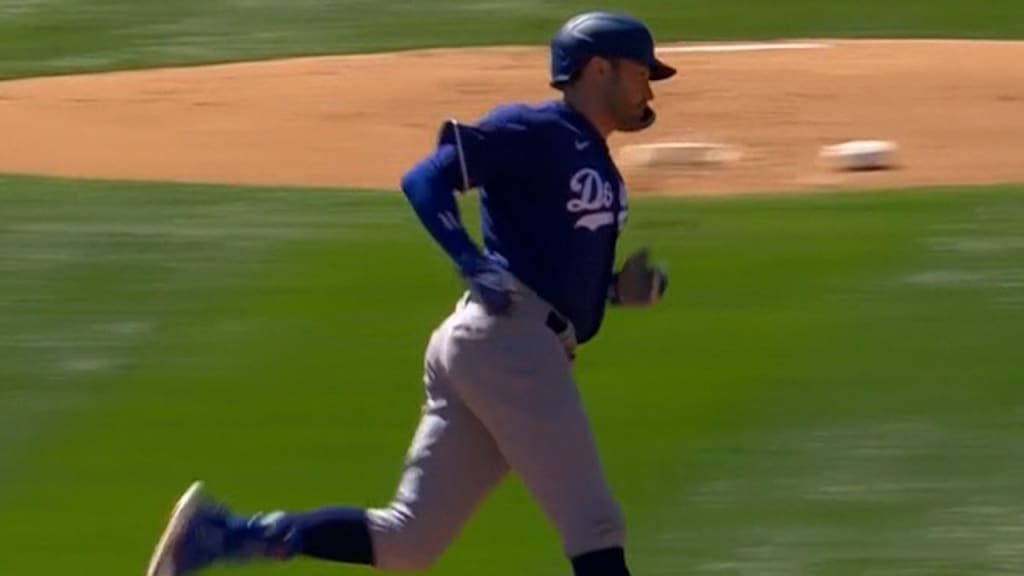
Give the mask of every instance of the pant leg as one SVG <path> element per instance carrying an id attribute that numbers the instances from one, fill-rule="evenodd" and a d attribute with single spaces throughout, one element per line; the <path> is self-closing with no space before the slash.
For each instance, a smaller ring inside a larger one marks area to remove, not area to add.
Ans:
<path id="1" fill-rule="evenodd" d="M 487 429 L 452 390 L 439 360 L 447 333 L 446 323 L 434 333 L 427 350 L 424 375 L 426 396 L 421 419 L 409 447 L 397 492 L 388 507 L 368 510 L 368 515 L 376 567 L 385 570 L 417 571 L 428 569 L 443 552 L 481 501 L 494 489 L 507 472 L 508 466 Z"/>
<path id="2" fill-rule="evenodd" d="M 571 558 L 585 553 L 624 545 L 625 531 L 621 512 L 609 489 L 564 348 L 558 338 L 532 315 L 502 319 L 490 318 L 477 306 L 476 318 L 456 327 L 447 359 L 453 386 L 491 434 L 513 471 L 517 473 L 561 535 L 564 553 Z"/>

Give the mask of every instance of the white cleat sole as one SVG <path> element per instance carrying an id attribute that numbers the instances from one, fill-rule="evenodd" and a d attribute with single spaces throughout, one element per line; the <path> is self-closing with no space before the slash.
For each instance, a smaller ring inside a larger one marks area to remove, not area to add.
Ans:
<path id="1" fill-rule="evenodd" d="M 173 555 L 173 551 L 177 541 L 202 501 L 202 493 L 203 485 L 202 481 L 195 481 L 178 500 L 174 508 L 169 521 L 164 530 L 152 555 L 147 569 L 146 576 L 179 576 Z"/>

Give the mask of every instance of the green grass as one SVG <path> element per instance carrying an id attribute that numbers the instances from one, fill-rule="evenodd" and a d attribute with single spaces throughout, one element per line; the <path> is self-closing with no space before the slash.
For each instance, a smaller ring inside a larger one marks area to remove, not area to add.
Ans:
<path id="1" fill-rule="evenodd" d="M 1024 189 L 1011 187 L 772 199 L 634 201 L 624 250 L 646 242 L 671 268 L 669 297 L 655 311 L 612 311 L 602 336 L 582 350 L 576 370 L 612 482 L 629 518 L 635 574 L 998 575 L 1024 571 L 1024 548 L 1020 543 L 1024 363 L 1016 359 L 1024 328 Z M 398 196 L 324 191 L 307 192 L 0 178 L 0 496 L 1 574 L 139 574 L 173 496 L 196 476 L 238 509 L 303 508 L 328 503 L 379 504 L 389 497 L 419 409 L 421 356 L 429 331 L 450 310 L 460 288 L 449 267 Z M 513 478 L 488 501 L 435 569 L 438 574 L 568 574 L 553 532 Z M 314 576 L 360 572 L 302 560 L 295 565 L 253 568 L 245 573 Z"/>
<path id="2" fill-rule="evenodd" d="M 0 78 L 58 73 L 276 57 L 288 55 L 375 51 L 418 47 L 507 43 L 544 43 L 568 15 L 595 7 L 584 0 L 541 1 L 467 0 L 312 1 L 224 0 L 0 0 Z M 603 7 L 626 9 L 648 20 L 661 40 L 815 36 L 895 36 L 1024 37 L 1024 4 L 1013 0 L 758 0 L 636 0 L 606 2 Z"/>

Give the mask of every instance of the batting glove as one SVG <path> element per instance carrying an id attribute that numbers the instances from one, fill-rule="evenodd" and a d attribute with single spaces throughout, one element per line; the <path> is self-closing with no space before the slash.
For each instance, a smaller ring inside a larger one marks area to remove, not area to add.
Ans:
<path id="1" fill-rule="evenodd" d="M 459 264 L 460 272 L 467 282 L 470 292 L 482 302 L 489 313 L 493 315 L 501 315 L 508 311 L 515 299 L 515 290 L 513 278 L 507 271 L 494 261 L 484 256 L 477 255 Z"/>
<path id="2" fill-rule="evenodd" d="M 659 302 L 667 288 L 668 282 L 667 271 L 659 264 L 649 264 L 649 253 L 647 248 L 640 248 L 628 257 L 621 270 L 614 275 L 609 290 L 608 300 L 615 305 L 635 307 L 646 307 Z"/>

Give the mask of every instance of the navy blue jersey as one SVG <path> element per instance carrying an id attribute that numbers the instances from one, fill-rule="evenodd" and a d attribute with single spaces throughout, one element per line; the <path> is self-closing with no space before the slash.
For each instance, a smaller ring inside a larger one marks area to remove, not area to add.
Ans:
<path id="1" fill-rule="evenodd" d="M 460 152 L 461 189 L 479 188 L 481 229 L 485 252 L 504 264 L 508 270 L 573 322 L 580 343 L 592 339 L 602 324 L 615 258 L 617 238 L 627 216 L 626 187 L 604 140 L 586 118 L 560 100 L 538 104 L 512 104 L 496 107 L 472 126 L 450 122 L 441 133 L 439 144 L 453 144 Z"/>

